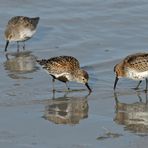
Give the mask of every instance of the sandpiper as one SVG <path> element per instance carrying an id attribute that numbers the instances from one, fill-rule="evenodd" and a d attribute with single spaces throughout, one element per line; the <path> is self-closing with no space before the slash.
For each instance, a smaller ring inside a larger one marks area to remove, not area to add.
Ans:
<path id="1" fill-rule="evenodd" d="M 39 17 L 31 18 L 23 16 L 14 16 L 16 17 L 12 17 L 8 22 L 7 27 L 6 25 L 5 35 L 6 43 L 5 47 L 5 51 L 6 53 L 9 42 L 14 41 L 18 42 L 17 43 L 17 48 L 19 51 L 19 42 L 24 42 L 32 37 L 36 31 L 37 25 L 38 23 L 40 18 Z M 25 43 L 23 47 L 24 49 L 25 47 Z"/>
<path id="2" fill-rule="evenodd" d="M 66 82 L 69 81 L 76 81 L 76 82 L 85 84 L 89 91 L 90 92 L 92 91 L 88 84 L 89 75 L 88 74 L 85 70 L 81 69 L 80 66 L 79 61 L 75 58 L 71 56 L 57 56 L 59 57 L 55 57 L 48 59 L 37 60 L 37 61 L 43 68 L 44 69 L 53 77 L 53 91 L 54 89 L 54 85 L 55 79 L 57 79 L 65 83 L 67 88 L 69 89 Z"/>
<path id="3" fill-rule="evenodd" d="M 119 63 L 114 67 L 114 71 L 116 75 L 115 83 L 114 84 L 114 90 L 116 89 L 116 85 L 119 79 L 120 78 L 124 77 L 135 80 L 139 80 L 139 82 L 135 89 L 139 89 L 138 88 L 140 85 L 143 79 L 144 80 L 145 78 L 146 82 L 146 89 L 144 90 L 147 90 L 148 84 L 147 86 L 148 80 L 148 53 L 135 53 L 137 54 L 133 54 L 128 56 Z"/>

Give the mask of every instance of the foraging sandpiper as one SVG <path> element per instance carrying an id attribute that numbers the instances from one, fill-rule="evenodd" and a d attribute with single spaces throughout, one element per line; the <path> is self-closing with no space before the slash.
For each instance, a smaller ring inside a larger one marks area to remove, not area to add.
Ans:
<path id="1" fill-rule="evenodd" d="M 124 77 L 135 80 L 139 80 L 139 82 L 135 89 L 139 89 L 138 88 L 142 81 L 143 80 L 145 79 L 146 81 L 146 89 L 144 90 L 147 90 L 148 84 L 147 85 L 148 81 L 148 53 L 135 53 L 137 54 L 133 54 L 128 56 L 119 63 L 114 67 L 114 71 L 116 75 L 115 83 L 114 84 L 114 90 L 116 89 L 116 85 L 119 79 L 120 78 Z"/>
<path id="2" fill-rule="evenodd" d="M 6 43 L 5 47 L 5 51 L 6 53 L 9 42 L 14 41 L 18 42 L 17 43 L 17 48 L 19 52 L 19 42 L 24 42 L 29 39 L 35 34 L 37 26 L 38 23 L 40 18 L 39 17 L 31 18 L 23 16 L 14 16 L 16 17 L 12 17 L 8 22 L 7 27 L 6 25 L 5 35 Z M 25 47 L 25 43 L 23 47 L 24 49 Z"/>
<path id="3" fill-rule="evenodd" d="M 81 69 L 80 66 L 79 61 L 75 58 L 71 56 L 57 56 L 59 57 L 55 57 L 48 59 L 37 60 L 37 61 L 43 68 L 44 69 L 53 77 L 53 91 L 54 89 L 54 85 L 55 79 L 57 79 L 65 83 L 67 88 L 69 89 L 66 82 L 69 81 L 76 81 L 76 82 L 85 84 L 89 91 L 90 92 L 92 91 L 88 84 L 89 75 L 88 74 L 85 70 Z"/>

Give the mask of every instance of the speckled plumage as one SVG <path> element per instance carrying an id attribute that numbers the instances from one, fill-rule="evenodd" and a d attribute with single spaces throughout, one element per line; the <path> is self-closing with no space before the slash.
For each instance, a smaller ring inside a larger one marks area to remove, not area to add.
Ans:
<path id="1" fill-rule="evenodd" d="M 37 61 L 43 68 L 44 69 L 53 77 L 53 83 L 55 78 L 59 80 L 66 83 L 68 81 L 74 81 L 85 84 L 89 90 L 90 91 L 91 91 L 90 87 L 88 85 L 88 81 L 89 77 L 88 73 L 80 68 L 80 66 L 79 61 L 75 58 L 71 56 L 57 56 L 59 57 L 54 57 L 46 60 L 46 59 L 41 60 L 37 60 Z"/>
<path id="2" fill-rule="evenodd" d="M 114 85 L 114 90 L 116 87 L 117 82 L 120 77 L 124 77 L 129 78 L 135 80 L 140 80 L 136 88 L 137 89 L 142 81 L 142 80 L 146 79 L 146 90 L 147 88 L 148 69 L 148 53 L 135 53 L 137 54 L 133 54 L 128 56 L 115 66 L 114 69 L 116 75 L 116 79 Z"/>
<path id="3" fill-rule="evenodd" d="M 148 53 L 135 53 L 137 54 L 130 55 L 125 58 L 124 63 L 126 63 L 126 66 L 132 69 L 134 69 L 139 72 L 143 72 L 148 70 Z"/>
<path id="4" fill-rule="evenodd" d="M 61 56 L 57 57 L 54 57 L 50 59 L 47 60 L 43 59 L 45 60 L 41 60 L 40 64 L 44 66 L 42 67 L 46 69 L 50 72 L 48 73 L 55 74 L 59 74 L 67 72 L 69 73 L 73 73 L 75 69 L 79 69 L 80 67 L 78 60 L 73 57 L 69 56 Z"/>
<path id="5" fill-rule="evenodd" d="M 17 16 L 13 17 L 9 20 L 5 30 L 5 36 L 6 42 L 5 51 L 7 51 L 7 47 L 10 41 L 16 41 L 17 43 L 21 41 L 25 41 L 29 39 L 33 36 L 36 31 L 37 25 L 39 21 L 39 17 L 31 18 L 23 16 Z"/>

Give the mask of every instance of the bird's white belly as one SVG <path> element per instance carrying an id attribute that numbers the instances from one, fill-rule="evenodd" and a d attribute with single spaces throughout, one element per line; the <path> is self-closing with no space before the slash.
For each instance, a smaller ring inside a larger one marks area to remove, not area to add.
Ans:
<path id="1" fill-rule="evenodd" d="M 29 29 L 24 29 L 20 31 L 20 41 L 23 41 L 28 39 L 32 37 L 36 31 L 37 30 L 33 30 L 33 31 Z"/>
<path id="2" fill-rule="evenodd" d="M 66 80 L 72 81 L 73 79 L 71 75 L 69 73 L 65 72 L 66 73 L 56 74 L 55 75 L 56 78 L 64 76 L 66 78 L 68 79 Z"/>
<path id="3" fill-rule="evenodd" d="M 148 71 L 140 72 L 134 71 L 136 70 L 129 70 L 127 73 L 127 77 L 135 80 L 143 80 L 148 77 Z"/>
<path id="4" fill-rule="evenodd" d="M 50 73 L 46 68 L 45 70 L 44 66 L 42 66 L 47 74 L 49 74 L 55 76 L 55 78 L 64 77 L 68 79 L 66 80 L 72 81 L 73 80 L 72 76 L 68 73 L 64 72 L 66 73 L 57 74 L 55 73 Z"/>

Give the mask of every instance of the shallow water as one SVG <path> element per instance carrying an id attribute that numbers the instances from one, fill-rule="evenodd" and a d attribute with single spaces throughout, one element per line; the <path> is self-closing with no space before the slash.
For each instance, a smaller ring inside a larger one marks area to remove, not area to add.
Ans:
<path id="1" fill-rule="evenodd" d="M 38 0 L 1 0 L 0 9 L 1 13 L 0 18 L 1 19 L 0 26 L 0 69 L 1 73 L 0 82 L 0 147 L 7 148 L 35 148 L 42 148 L 99 148 L 115 147 L 115 144 L 122 148 L 128 147 L 135 148 L 141 147 L 143 148 L 147 147 L 148 129 L 148 113 L 147 96 L 144 92 L 145 83 L 143 82 L 140 89 L 137 92 L 132 89 L 138 83 L 131 80 L 120 80 L 117 86 L 117 93 L 114 95 L 113 88 L 114 78 L 113 67 L 120 59 L 132 53 L 139 52 L 147 52 L 148 42 L 148 21 L 147 17 L 148 11 L 148 2 L 145 0 L 138 1 L 138 0 L 129 1 L 121 0 L 90 0 L 49 0 L 40 1 Z M 89 96 L 85 86 L 73 82 L 69 84 L 72 89 L 78 91 L 66 92 L 65 84 L 56 81 L 56 89 L 59 91 L 54 94 L 51 92 L 52 87 L 51 78 L 36 64 L 35 59 L 48 58 L 60 55 L 71 55 L 79 59 L 82 67 L 87 70 L 90 75 L 90 85 L 93 91 Z M 34 37 L 26 42 L 26 50 L 16 54 L 16 43 L 11 43 L 8 48 L 8 54 L 4 53 L 5 42 L 3 33 L 6 23 L 11 17 L 17 15 L 36 16 L 40 16 L 40 20 L 37 31 Z"/>

